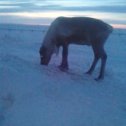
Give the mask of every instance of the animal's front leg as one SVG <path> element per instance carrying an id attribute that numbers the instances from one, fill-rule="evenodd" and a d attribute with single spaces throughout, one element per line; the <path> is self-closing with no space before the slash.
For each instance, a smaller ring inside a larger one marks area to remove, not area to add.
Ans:
<path id="1" fill-rule="evenodd" d="M 61 70 L 68 70 L 68 45 L 63 45 L 62 57 L 62 61 L 60 67 Z"/>

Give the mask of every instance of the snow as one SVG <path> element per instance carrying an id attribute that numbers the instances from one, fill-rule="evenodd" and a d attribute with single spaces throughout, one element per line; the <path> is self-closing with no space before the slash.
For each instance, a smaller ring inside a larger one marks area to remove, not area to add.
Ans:
<path id="1" fill-rule="evenodd" d="M 108 54 L 108 58 L 105 76 L 105 80 L 98 82 L 94 80 L 99 72 L 99 64 L 98 64 L 94 73 L 90 76 L 83 73 L 90 67 L 93 59 L 93 53 L 91 47 L 83 46 L 71 45 L 69 52 L 69 58 L 70 70 L 68 73 L 62 72 L 58 70 L 57 66 L 60 62 L 61 58 L 61 49 L 59 56 L 53 56 L 49 65 L 45 66 L 40 65 L 40 60 L 38 51 L 42 43 L 43 38 L 48 27 L 46 26 L 20 25 L 12 25 L 8 24 L 4 25 L 0 25 L 0 126 L 102 126 L 126 126 L 126 68 L 125 70 L 126 61 L 125 54 L 126 56 L 126 30 L 122 29 L 115 29 L 114 31 L 107 41 L 105 47 Z"/>

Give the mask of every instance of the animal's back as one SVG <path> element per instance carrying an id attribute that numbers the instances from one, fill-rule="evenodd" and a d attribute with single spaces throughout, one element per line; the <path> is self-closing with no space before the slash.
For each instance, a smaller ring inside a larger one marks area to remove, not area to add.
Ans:
<path id="1" fill-rule="evenodd" d="M 95 33 L 98 32 L 103 31 L 107 31 L 107 30 L 111 32 L 112 32 L 112 27 L 108 24 L 98 19 L 96 19 L 88 17 L 74 17 L 70 18 L 66 17 L 60 17 L 56 19 L 56 22 L 59 23 L 60 26 L 72 29 L 76 29 L 77 31 L 77 29 L 82 31 L 86 31 L 87 33 L 87 31 L 92 32 L 94 31 Z"/>
<path id="2" fill-rule="evenodd" d="M 62 38 L 66 37 L 70 42 L 77 41 L 78 41 L 78 43 L 74 42 L 77 44 L 85 44 L 90 45 L 92 40 L 93 40 L 97 37 L 104 33 L 108 33 L 108 35 L 111 31 L 112 33 L 112 27 L 109 25 L 100 20 L 92 18 L 86 17 L 74 17 L 70 18 L 66 17 L 58 17 L 52 24 L 52 26 L 55 26 L 57 37 L 58 35 L 61 39 Z"/>

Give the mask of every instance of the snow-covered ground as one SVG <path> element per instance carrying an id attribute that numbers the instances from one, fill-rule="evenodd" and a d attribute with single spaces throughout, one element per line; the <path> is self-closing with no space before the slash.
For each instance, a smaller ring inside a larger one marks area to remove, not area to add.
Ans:
<path id="1" fill-rule="evenodd" d="M 45 31 L 47 30 L 47 26 L 43 26 L 13 25 L 5 24 L 7 25 L 0 25 L 0 126 L 126 126 L 126 30 L 116 29 L 114 31 L 106 43 L 105 47 L 108 54 L 108 58 L 105 76 L 105 78 L 103 81 L 97 82 L 93 79 L 98 75 L 99 71 L 99 64 L 98 64 L 94 73 L 90 76 L 83 73 L 90 67 L 93 59 L 93 53 L 91 47 L 85 46 L 70 45 L 69 55 L 70 73 L 61 72 L 56 66 L 59 65 L 61 58 L 61 50 L 59 56 L 54 55 L 49 65 L 50 66 L 41 66 L 39 56 L 39 49 L 42 43 L 43 36 L 45 35 Z"/>

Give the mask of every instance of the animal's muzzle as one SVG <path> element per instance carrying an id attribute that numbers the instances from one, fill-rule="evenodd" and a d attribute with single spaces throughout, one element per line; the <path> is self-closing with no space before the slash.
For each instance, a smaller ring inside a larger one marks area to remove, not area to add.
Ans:
<path id="1" fill-rule="evenodd" d="M 43 65 L 48 65 L 49 61 L 49 59 L 42 57 L 40 57 L 40 61 L 41 59 L 40 64 Z"/>

